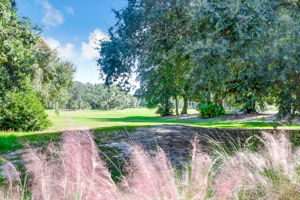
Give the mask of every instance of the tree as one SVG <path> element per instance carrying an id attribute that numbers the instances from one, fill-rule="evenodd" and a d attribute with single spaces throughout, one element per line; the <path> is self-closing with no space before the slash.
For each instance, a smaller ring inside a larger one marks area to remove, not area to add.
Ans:
<path id="1" fill-rule="evenodd" d="M 266 103 L 278 105 L 279 109 L 279 116 L 283 118 L 288 116 L 292 118 L 299 114 L 299 87 L 296 83 L 299 79 L 299 0 L 277 0 L 273 1 L 263 0 L 228 0 L 224 1 L 216 0 L 203 1 L 193 0 L 164 0 L 160 1 L 148 0 L 135 1 L 129 0 L 126 8 L 115 12 L 118 22 L 110 29 L 110 38 L 101 49 L 99 62 L 100 70 L 106 76 L 107 84 L 112 84 L 118 81 L 125 83 L 135 68 L 138 73 L 149 107 L 161 106 L 166 108 L 161 110 L 169 111 L 170 99 L 174 98 L 176 103 L 179 97 L 184 98 L 185 106 L 190 98 L 204 105 L 213 105 L 222 109 L 224 100 L 234 100 L 228 102 L 245 112 L 252 113 L 259 107 L 263 108 Z M 188 107 L 184 106 L 182 113 L 186 113 Z M 178 113 L 178 105 L 176 111 Z"/>
<path id="2" fill-rule="evenodd" d="M 196 7 L 194 17 L 191 22 L 191 26 L 194 34 L 191 35 L 193 46 L 187 45 L 192 49 L 191 55 L 197 67 L 194 70 L 195 79 L 200 80 L 195 85 L 198 90 L 207 91 L 210 101 L 212 97 L 217 104 L 222 98 L 233 97 L 235 100 L 235 104 L 241 106 L 241 109 L 247 112 L 255 112 L 257 105 L 263 106 L 267 98 L 281 99 L 280 95 L 276 94 L 272 88 L 276 85 L 275 80 L 278 79 L 274 76 L 283 77 L 290 70 L 291 64 L 284 66 L 285 70 L 277 70 L 273 71 L 284 56 L 276 53 L 276 52 L 286 48 L 296 50 L 295 48 L 299 43 L 299 34 L 293 34 L 290 37 L 287 33 L 296 33 L 299 28 L 299 12 L 297 4 L 280 1 L 225 1 L 221 2 L 217 1 L 199 2 Z M 294 54 L 293 56 L 289 56 L 289 61 L 297 60 L 298 55 Z M 286 42 L 289 37 L 293 43 L 292 47 Z M 284 19 L 289 19 L 289 21 L 284 22 Z M 297 65 L 297 61 L 291 65 Z M 288 102 L 283 104 L 288 106 Z"/>
<path id="3" fill-rule="evenodd" d="M 36 60 L 34 65 L 35 69 L 32 75 L 31 80 L 31 84 L 34 89 L 45 105 L 49 109 L 58 109 L 66 104 L 69 96 L 68 91 L 72 85 L 73 81 L 73 75 L 75 71 L 75 67 L 71 62 L 58 58 L 56 52 L 52 51 L 41 38 L 38 43 L 34 47 Z"/>
<path id="4" fill-rule="evenodd" d="M 3 97 L 6 93 L 8 91 L 22 90 L 23 86 L 28 84 L 30 76 L 34 70 L 32 66 L 34 59 L 34 51 L 32 47 L 36 44 L 39 35 L 35 33 L 35 29 L 33 29 L 28 21 L 24 19 L 19 19 L 15 11 L 11 10 L 12 6 L 9 0 L 3 0 L 0 4 L 0 61 L 0 97 Z"/>
<path id="5" fill-rule="evenodd" d="M 106 75 L 106 84 L 111 84 L 119 79 L 123 80 L 129 77 L 134 68 L 137 68 L 140 80 L 150 80 L 152 74 L 154 79 L 158 76 L 162 78 L 155 81 L 163 81 L 160 85 L 168 84 L 154 92 L 153 82 L 149 81 L 148 83 L 143 84 L 146 91 L 147 99 L 151 100 L 150 106 L 165 106 L 165 111 L 169 110 L 169 103 L 171 96 L 178 100 L 178 96 L 183 95 L 185 104 L 182 114 L 187 112 L 188 95 L 184 94 L 188 84 L 184 84 L 182 77 L 186 73 L 181 73 L 183 69 L 187 69 L 188 65 L 182 67 L 180 64 L 188 64 L 188 62 L 182 62 L 177 57 L 186 59 L 186 56 L 177 56 L 182 53 L 182 49 L 175 50 L 177 46 L 175 41 L 180 41 L 181 35 L 186 30 L 177 29 L 180 24 L 183 28 L 187 21 L 182 19 L 188 15 L 184 15 L 186 10 L 184 6 L 189 4 L 189 1 L 181 1 L 177 3 L 174 1 L 132 1 L 128 2 L 128 7 L 118 12 L 115 12 L 118 20 L 117 24 L 110 30 L 110 41 L 103 44 L 100 53 L 101 57 L 99 61 L 100 70 Z M 170 69 L 169 65 L 173 65 L 172 70 L 177 67 L 178 71 L 172 74 L 162 69 Z M 164 74 L 168 74 L 168 81 L 166 79 Z M 175 28 L 171 31 L 167 27 Z M 152 88 L 146 88 L 147 85 Z M 157 95 L 163 95 L 158 98 Z M 178 112 L 178 105 L 176 107 Z"/>
<path id="6" fill-rule="evenodd" d="M 269 66 L 271 77 L 270 81 L 272 94 L 276 97 L 271 99 L 279 108 L 278 117 L 283 120 L 284 123 L 290 123 L 295 117 L 300 116 L 300 84 L 299 86 L 300 78 L 300 63 L 299 65 L 300 57 L 300 14 L 299 9 L 300 5 L 300 1 L 284 1 L 283 5 L 280 10 L 276 27 L 273 32 L 275 42 L 268 44 L 268 48 L 265 51 L 270 61 L 271 61 Z"/>
<path id="7" fill-rule="evenodd" d="M 65 108 L 70 109 L 76 110 L 85 109 L 92 109 L 107 110 L 116 109 L 133 108 L 138 106 L 138 100 L 134 97 L 126 92 L 121 90 L 117 87 L 108 87 L 104 85 L 100 84 L 88 84 L 90 83 L 85 84 L 78 82 L 74 82 L 73 86 L 69 91 L 70 97 Z"/>
<path id="8" fill-rule="evenodd" d="M 44 129 L 50 125 L 45 112 L 45 106 L 56 105 L 63 102 L 63 96 L 67 97 L 66 92 L 72 82 L 72 76 L 74 72 L 74 68 L 72 64 L 68 62 L 59 60 L 54 52 L 52 52 L 42 40 L 37 28 L 32 26 L 28 19 L 18 17 L 15 7 L 15 1 L 3 0 L 0 4 L 0 110 L 1 114 L 0 119 L 0 130 L 22 130 L 27 131 Z"/>
<path id="9" fill-rule="evenodd" d="M 23 130 L 27 131 L 44 129 L 50 125 L 44 108 L 39 99 L 28 86 L 30 82 L 30 78 L 34 70 L 33 64 L 34 62 L 34 52 L 33 47 L 36 43 L 39 37 L 39 36 L 31 26 L 28 20 L 20 19 L 13 8 L 12 2 L 5 0 L 0 3 L 0 130 Z"/>

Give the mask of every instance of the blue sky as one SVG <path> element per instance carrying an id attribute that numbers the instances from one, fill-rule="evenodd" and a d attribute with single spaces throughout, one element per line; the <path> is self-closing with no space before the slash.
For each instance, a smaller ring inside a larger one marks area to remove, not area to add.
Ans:
<path id="1" fill-rule="evenodd" d="M 95 48 L 99 39 L 107 39 L 107 29 L 115 23 L 115 18 L 112 9 L 117 9 L 117 10 L 126 6 L 127 0 L 17 0 L 18 14 L 29 17 L 33 23 L 42 28 L 43 32 L 42 36 L 51 48 L 55 49 L 62 58 L 70 60 L 75 64 L 77 71 L 74 79 L 82 82 L 99 83 L 100 81 L 96 63 L 97 52 Z"/>

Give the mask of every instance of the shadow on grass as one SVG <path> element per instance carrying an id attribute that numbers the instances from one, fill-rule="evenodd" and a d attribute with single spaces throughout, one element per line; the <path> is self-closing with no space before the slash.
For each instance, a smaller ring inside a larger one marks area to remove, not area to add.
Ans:
<path id="1" fill-rule="evenodd" d="M 59 131 L 55 132 L 38 132 L 26 135 L 27 134 L 19 135 L 21 136 L 11 134 L 9 135 L 1 135 L 0 133 L 0 154 L 4 154 L 19 149 L 24 148 L 25 145 L 29 145 L 33 147 L 37 147 L 46 146 L 51 143 L 60 141 L 63 131 Z M 90 130 L 94 132 L 94 134 L 99 134 L 116 131 L 132 132 L 133 131 L 140 127 L 151 127 L 149 126 L 136 126 L 132 125 L 134 126 L 118 126 L 100 127 L 92 129 Z"/>
<path id="2" fill-rule="evenodd" d="M 33 147 L 37 147 L 46 145 L 50 143 L 51 142 L 58 141 L 60 138 L 61 132 L 51 132 L 47 133 L 38 133 L 34 134 L 17 136 L 18 135 L 1 135 L 0 133 L 0 153 L 6 153 L 17 150 L 18 149 L 24 148 L 25 145 L 29 145 Z"/>
<path id="3" fill-rule="evenodd" d="M 168 124 L 189 125 L 202 127 L 215 128 L 237 129 L 250 128 L 256 128 L 260 129 L 265 128 L 273 129 L 274 126 L 278 126 L 279 124 L 278 123 L 270 122 L 264 122 L 242 121 L 220 120 L 209 120 L 211 119 L 205 120 L 206 119 L 200 120 L 196 120 L 188 119 L 188 120 L 172 118 L 153 117 L 135 116 L 130 116 L 132 117 L 109 118 L 84 118 L 90 121 L 95 121 L 100 123 L 103 122 L 114 122 L 133 123 L 158 124 L 156 125 Z"/>

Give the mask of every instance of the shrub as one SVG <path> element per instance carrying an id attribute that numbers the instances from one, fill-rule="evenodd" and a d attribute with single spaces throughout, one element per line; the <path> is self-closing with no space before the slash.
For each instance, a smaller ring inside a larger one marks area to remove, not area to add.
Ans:
<path id="1" fill-rule="evenodd" d="M 34 131 L 44 129 L 50 126 L 51 122 L 47 120 L 47 114 L 45 113 L 45 109 L 40 100 L 32 90 L 28 90 L 24 92 L 15 93 L 11 92 L 6 95 L 2 101 L 0 99 L 0 129 L 3 130 L 26 131 Z"/>
<path id="2" fill-rule="evenodd" d="M 162 116 L 164 116 L 173 115 L 174 113 L 174 107 L 172 103 L 171 102 L 167 105 L 164 105 L 160 104 L 157 106 L 157 110 L 156 113 Z"/>
<path id="3" fill-rule="evenodd" d="M 201 118 L 206 118 L 217 117 L 221 116 L 225 114 L 225 110 L 224 110 L 223 106 L 214 104 L 212 103 L 207 103 L 203 104 L 200 104 L 199 109 L 199 113 Z"/>

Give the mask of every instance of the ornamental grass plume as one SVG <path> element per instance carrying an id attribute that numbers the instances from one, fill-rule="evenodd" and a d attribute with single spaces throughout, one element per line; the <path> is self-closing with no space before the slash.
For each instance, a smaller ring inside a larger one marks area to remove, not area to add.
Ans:
<path id="1" fill-rule="evenodd" d="M 33 179 L 33 183 L 32 190 L 34 199 L 51 200 L 69 199 L 84 200 L 106 200 L 119 199 L 119 193 L 116 186 L 112 180 L 109 172 L 100 158 L 98 152 L 98 150 L 90 132 L 86 131 L 83 132 L 77 131 L 73 132 L 66 132 L 63 137 L 63 144 L 61 148 L 61 152 L 56 152 L 51 149 L 52 158 L 48 159 L 46 155 L 38 154 L 31 151 L 28 156 L 32 158 L 32 162 L 26 166 Z"/>
<path id="2" fill-rule="evenodd" d="M 132 164 L 127 167 L 129 174 L 123 179 L 122 183 L 124 189 L 123 190 L 127 199 L 142 200 L 172 199 L 176 200 L 179 199 L 177 187 L 176 182 L 175 173 L 172 168 L 169 161 L 166 156 L 164 152 L 160 149 L 154 158 L 152 158 L 140 147 L 134 147 L 132 150 L 132 157 L 131 162 Z"/>
<path id="3" fill-rule="evenodd" d="M 22 196 L 21 181 L 19 177 L 19 173 L 16 168 L 11 162 L 7 162 L 4 171 L 5 176 L 6 174 L 6 178 L 5 182 L 6 184 L 4 188 L 0 189 L 0 199 L 3 200 L 16 200 L 23 199 Z"/>
<path id="4" fill-rule="evenodd" d="M 51 147 L 45 155 L 30 151 L 27 156 L 32 160 L 26 167 L 32 180 L 29 187 L 32 192 L 31 198 L 14 198 L 14 194 L 23 194 L 22 188 L 18 187 L 17 192 L 9 194 L 0 191 L 0 199 L 66 200 L 202 200 L 206 199 L 215 200 L 240 199 L 265 199 L 269 200 L 278 199 L 295 200 L 300 198 L 300 179 L 299 175 L 300 163 L 300 148 L 293 148 L 286 134 L 272 135 L 265 132 L 260 139 L 262 145 L 256 152 L 248 148 L 241 149 L 230 155 L 226 153 L 211 153 L 219 157 L 211 156 L 201 151 L 198 140 L 194 141 L 190 160 L 180 171 L 174 168 L 163 150 L 159 148 L 155 156 L 151 156 L 139 146 L 132 147 L 130 160 L 127 164 L 127 172 L 118 184 L 114 182 L 104 162 L 100 159 L 98 149 L 90 132 L 86 131 L 66 132 L 63 137 L 63 143 L 60 150 Z"/>
<path id="5" fill-rule="evenodd" d="M 264 133 L 262 138 L 260 138 L 263 145 L 258 152 L 251 152 L 248 148 L 236 153 L 232 156 L 224 159 L 222 164 L 218 170 L 220 172 L 216 175 L 215 182 L 215 189 L 216 193 L 215 198 L 218 199 L 282 199 L 290 200 L 295 199 L 300 199 L 300 182 L 299 171 L 300 167 L 299 163 L 300 159 L 299 148 L 292 149 L 292 145 L 286 134 L 282 133 L 276 136 L 266 133 Z"/>
<path id="6" fill-rule="evenodd" d="M 208 193 L 210 184 L 210 176 L 213 165 L 213 161 L 211 157 L 205 153 L 201 151 L 198 140 L 193 141 L 193 148 L 191 152 L 191 162 L 187 163 L 186 167 L 181 176 L 177 181 L 177 185 L 181 188 L 181 192 L 180 199 L 185 200 L 185 199 L 192 200 L 201 200 L 205 199 Z"/>

